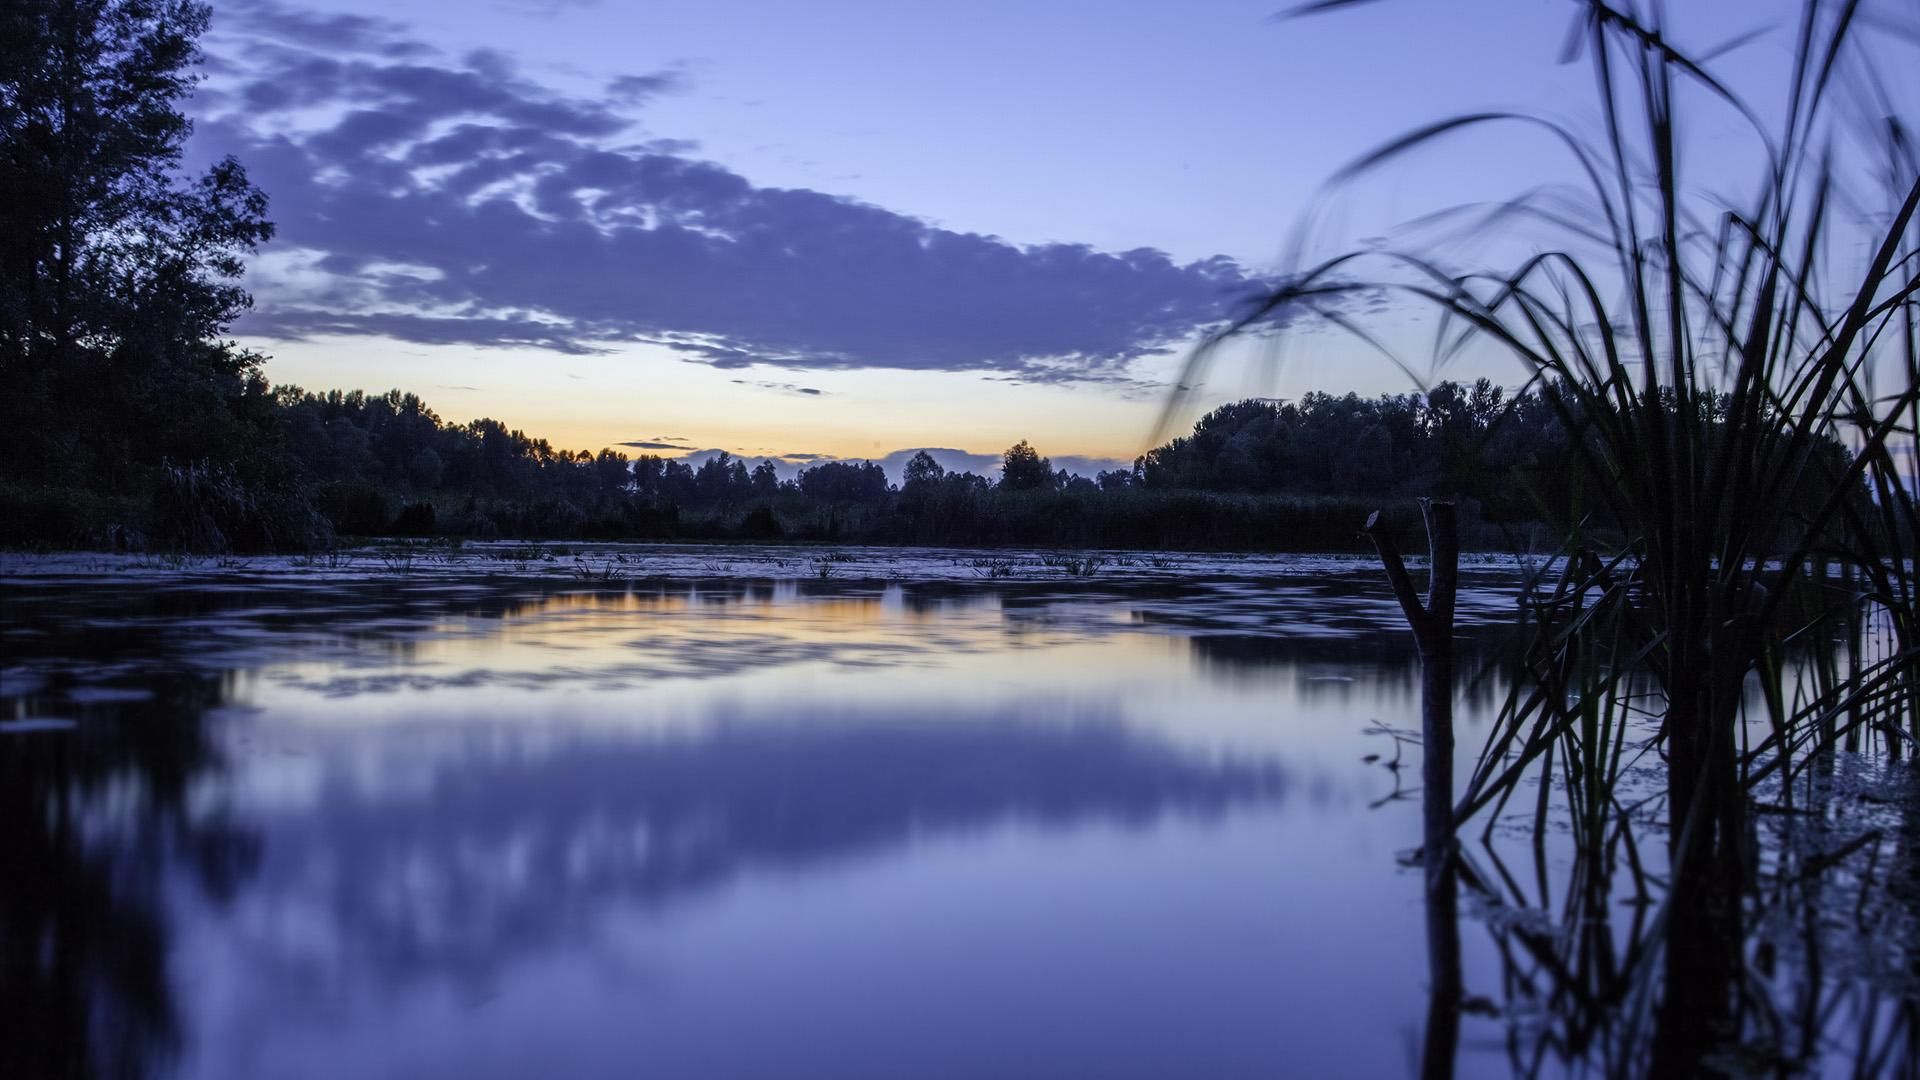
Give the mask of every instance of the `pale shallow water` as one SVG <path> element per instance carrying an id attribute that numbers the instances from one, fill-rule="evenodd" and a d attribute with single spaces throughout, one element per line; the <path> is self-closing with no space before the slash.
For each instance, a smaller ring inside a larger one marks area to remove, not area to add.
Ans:
<path id="1" fill-rule="evenodd" d="M 1417 758 L 1378 729 L 1415 723 L 1415 663 L 1389 593 L 1362 559 L 1161 557 L 1110 553 L 1091 569 L 1034 552 L 477 546 L 449 552 L 221 563 L 103 556 L 8 556 L 0 572 L 0 761 L 12 844 L 7 930 L 45 955 L 8 967 L 8 1007 L 33 1023 L 33 1050 L 84 1072 L 147 1071 L 192 1077 L 1393 1076 L 1415 1072 L 1427 1003 L 1419 875 L 1396 858 L 1418 841 Z M 1465 568 L 1460 621 L 1472 659 L 1512 608 L 1519 565 L 1493 560 Z M 1463 1034 L 1460 1075 L 1506 1075 L 1508 1017 L 1471 1016 Z M 1481 680 L 1459 698 L 1463 771 L 1481 740 L 1499 687 Z M 1490 939 L 1468 935 L 1468 990 L 1498 997 L 1501 967 Z"/>

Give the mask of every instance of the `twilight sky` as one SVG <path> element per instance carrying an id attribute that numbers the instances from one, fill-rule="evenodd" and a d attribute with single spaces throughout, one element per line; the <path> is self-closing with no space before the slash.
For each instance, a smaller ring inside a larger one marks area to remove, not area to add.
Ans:
<path id="1" fill-rule="evenodd" d="M 258 307 L 236 332 L 269 355 L 274 382 L 417 391 L 450 421 L 490 415 L 571 448 L 723 447 L 747 455 L 874 457 L 921 445 L 992 454 L 1019 438 L 1086 468 L 1142 450 L 1185 345 L 1266 275 L 1318 185 L 1345 161 L 1422 122 L 1469 109 L 1526 104 L 1579 119 L 1593 114 L 1587 69 L 1553 63 L 1574 7 L 1563 0 L 1402 1 L 1276 25 L 1277 1 L 978 3 L 544 0 L 216 1 L 207 80 L 194 104 L 196 157 L 235 153 L 270 196 L 280 234 L 249 272 Z M 1536 135 L 1483 134 L 1352 192 L 1319 231 L 1338 247 L 1438 208 L 1567 176 Z M 1251 394 L 1410 390 L 1406 376 L 1335 332 L 1302 327 L 1281 364 L 1229 363 L 1213 373 L 1197 407 Z M 1682 40 L 1707 44 L 1771 23 L 1778 29 L 1727 59 L 1762 104 L 1787 52 L 1792 5 L 1784 0 L 1693 0 L 1677 5 Z M 1369 316 L 1417 354 L 1421 316 L 1393 308 Z M 1704 159 L 1740 157 L 1732 125 L 1699 129 Z M 1519 381 L 1510 363 L 1472 358 L 1445 375 Z"/>

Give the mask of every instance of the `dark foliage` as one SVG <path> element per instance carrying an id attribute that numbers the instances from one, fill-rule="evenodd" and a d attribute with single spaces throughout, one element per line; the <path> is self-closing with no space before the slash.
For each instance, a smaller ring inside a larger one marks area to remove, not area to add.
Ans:
<path id="1" fill-rule="evenodd" d="M 697 465 L 658 456 L 564 451 L 490 419 L 449 425 L 411 393 L 276 391 L 278 440 L 336 532 L 358 536 L 441 533 L 482 537 L 573 538 L 772 539 L 966 545 L 1040 545 L 1295 550 L 1356 548 L 1358 523 L 1385 496 L 1446 495 L 1463 503 L 1469 542 L 1493 548 L 1525 543 L 1539 521 L 1561 524 L 1584 512 L 1567 423 L 1570 405 L 1539 392 L 1509 398 L 1485 380 L 1469 388 L 1443 382 L 1428 393 L 1366 398 L 1312 394 L 1295 404 L 1253 400 L 1223 406 L 1202 418 L 1190 433 L 1094 480 L 1068 475 L 1024 441 L 1005 452 L 1000 479 L 947 470 L 924 451 L 907 463 L 898 486 L 873 462 L 823 462 L 782 483 L 766 461 L 753 466 L 724 452 Z"/>
<path id="2" fill-rule="evenodd" d="M 1053 486 L 1054 478 L 1050 460 L 1040 456 L 1024 439 L 1007 450 L 1003 456 L 1000 486 L 1008 491 L 1031 491 Z"/>
<path id="3" fill-rule="evenodd" d="M 1137 483 L 1148 488 L 1307 495 L 1370 496 L 1441 494 L 1474 498 L 1497 520 L 1523 519 L 1539 514 L 1537 477 L 1564 464 L 1567 441 L 1564 426 L 1542 395 L 1524 395 L 1507 402 L 1501 388 L 1482 378 L 1470 388 L 1443 381 L 1426 394 L 1388 395 L 1373 399 L 1312 393 L 1296 402 L 1248 400 L 1214 409 L 1187 435 L 1143 456 L 1132 479 L 1101 477 L 1103 489 Z"/>
<path id="4" fill-rule="evenodd" d="M 17 0 L 0 11 L 0 241 L 0 480 L 7 502 L 45 500 L 49 491 L 68 508 L 59 542 L 93 540 L 109 522 L 90 517 L 117 499 L 158 496 L 184 462 L 246 490 L 239 502 L 263 507 L 291 496 L 282 457 L 254 451 L 272 445 L 273 412 L 257 357 L 218 339 L 250 300 L 237 284 L 243 257 L 271 235 L 264 196 L 231 159 L 195 178 L 181 174 L 181 152 L 192 125 L 176 106 L 191 89 L 209 8 L 184 0 Z M 274 531 L 260 521 L 238 532 Z"/>

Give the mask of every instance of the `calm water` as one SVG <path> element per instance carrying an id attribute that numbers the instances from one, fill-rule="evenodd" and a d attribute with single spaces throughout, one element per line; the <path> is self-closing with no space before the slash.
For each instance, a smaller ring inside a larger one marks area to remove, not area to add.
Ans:
<path id="1" fill-rule="evenodd" d="M 596 548 L 580 557 L 470 548 L 459 556 L 230 564 L 9 556 L 0 588 L 0 804 L 6 812 L 4 1014 L 28 1060 L 102 1075 L 147 1071 L 192 1077 L 1397 1076 L 1415 1072 L 1427 1002 L 1419 874 L 1396 857 L 1418 841 L 1417 750 L 1380 729 L 1414 724 L 1415 667 L 1391 598 L 1365 561 L 1111 558 L 1091 579 L 1027 555 Z M 1466 570 L 1463 633 L 1505 617 L 1518 571 L 1496 563 Z M 1462 1033 L 1461 1075 L 1507 1074 L 1509 1018 L 1474 1015 Z M 1462 766 L 1471 764 L 1498 688 L 1483 684 L 1460 695 Z M 1492 939 L 1467 935 L 1468 990 L 1497 993 L 1503 967 Z"/>

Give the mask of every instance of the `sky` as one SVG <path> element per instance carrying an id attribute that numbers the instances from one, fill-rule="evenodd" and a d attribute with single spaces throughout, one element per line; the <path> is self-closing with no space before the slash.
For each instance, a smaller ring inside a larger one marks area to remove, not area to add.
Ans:
<path id="1" fill-rule="evenodd" d="M 1314 195 L 1340 165 L 1418 124 L 1475 108 L 1524 106 L 1580 119 L 1593 113 L 1587 69 L 1554 63 L 1575 7 L 1564 0 L 1404 0 L 1277 22 L 1275 1 L 973 3 L 545 0 L 216 1 L 191 157 L 238 156 L 269 197 L 279 233 L 248 270 L 257 308 L 234 328 L 277 384 L 418 392 L 449 422 L 491 416 L 564 447 L 670 453 L 711 448 L 798 463 L 832 457 L 885 459 L 922 446 L 981 469 L 1019 438 L 1080 472 L 1114 466 L 1147 448 L 1192 341 L 1288 266 L 1290 230 L 1315 209 L 1313 245 L 1348 246 L 1434 210 L 1570 177 L 1537 134 L 1488 131 L 1320 204 Z M 1212 367 L 1176 421 L 1237 397 L 1413 390 L 1410 376 L 1329 327 L 1297 321 L 1280 362 L 1252 345 Z M 1752 28 L 1776 27 L 1725 61 L 1764 101 L 1788 50 L 1791 3 L 1691 0 L 1676 7 L 1679 39 L 1711 43 Z M 1424 315 L 1388 305 L 1361 311 L 1386 340 L 1419 351 Z M 1472 355 L 1439 375 L 1519 382 L 1512 362 Z M 1734 126 L 1697 128 L 1704 156 L 1739 159 Z"/>

